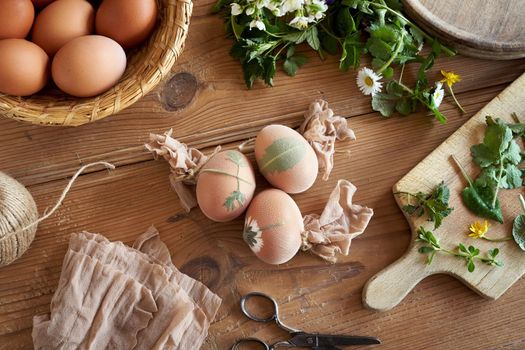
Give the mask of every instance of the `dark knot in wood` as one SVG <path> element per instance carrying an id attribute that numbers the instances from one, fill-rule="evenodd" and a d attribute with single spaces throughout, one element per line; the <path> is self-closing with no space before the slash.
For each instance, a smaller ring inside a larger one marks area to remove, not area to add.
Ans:
<path id="1" fill-rule="evenodd" d="M 220 279 L 220 267 L 218 263 L 212 258 L 208 256 L 201 257 L 195 258 L 185 263 L 180 269 L 180 271 L 189 276 L 200 281 L 213 291 L 219 283 Z"/>
<path id="2" fill-rule="evenodd" d="M 172 76 L 163 87 L 160 95 L 161 103 L 164 109 L 170 111 L 176 111 L 185 108 L 193 99 L 197 91 L 198 85 L 198 81 L 191 73 L 185 72 L 181 72 Z"/>

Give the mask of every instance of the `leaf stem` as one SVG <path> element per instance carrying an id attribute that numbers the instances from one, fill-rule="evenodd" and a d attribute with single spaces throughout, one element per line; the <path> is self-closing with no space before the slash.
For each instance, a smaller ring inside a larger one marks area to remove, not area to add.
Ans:
<path id="1" fill-rule="evenodd" d="M 494 208 L 496 204 L 498 194 L 500 187 L 501 180 L 503 175 L 503 169 L 504 171 L 503 165 L 503 161 L 500 161 L 500 166 L 498 180 L 496 185 L 496 189 L 491 203 L 492 208 Z"/>
<path id="2" fill-rule="evenodd" d="M 466 113 L 465 111 L 457 99 L 451 86 L 449 85 L 447 85 L 455 103 L 459 109 L 462 113 Z"/>
<path id="3" fill-rule="evenodd" d="M 379 74 L 381 74 L 385 69 L 389 67 L 398 55 L 400 52 L 403 46 L 404 34 L 403 30 L 399 39 L 396 46 L 396 50 L 394 51 L 392 55 L 389 59 L 377 72 Z"/>
<path id="4" fill-rule="evenodd" d="M 400 74 L 398 81 L 398 82 L 401 86 L 402 84 L 401 82 L 404 74 L 405 64 L 402 64 Z"/>
<path id="5" fill-rule="evenodd" d="M 412 95 L 414 95 L 414 91 L 402 83 L 400 82 L 402 81 L 398 81 L 399 86 L 403 88 L 406 91 Z"/>
<path id="6" fill-rule="evenodd" d="M 501 242 L 508 241 L 512 239 L 513 238 L 509 236 L 501 238 L 492 238 L 485 236 L 483 236 L 482 239 L 492 242 Z"/>
<path id="7" fill-rule="evenodd" d="M 524 198 L 520 193 L 519 198 L 522 209 L 525 215 L 525 200 Z"/>
<path id="8" fill-rule="evenodd" d="M 460 171 L 471 187 L 473 187 L 472 179 L 470 177 L 466 172 L 459 161 L 455 156 L 456 155 L 451 155 L 452 158 L 460 170 Z"/>

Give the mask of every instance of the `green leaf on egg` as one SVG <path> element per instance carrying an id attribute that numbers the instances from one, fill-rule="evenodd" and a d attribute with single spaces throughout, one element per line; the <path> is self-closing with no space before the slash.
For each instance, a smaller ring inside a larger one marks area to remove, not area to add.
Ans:
<path id="1" fill-rule="evenodd" d="M 227 154 L 228 159 L 240 167 L 246 167 L 246 165 L 242 156 L 239 152 L 235 151 L 228 151 Z"/>
<path id="2" fill-rule="evenodd" d="M 260 170 L 263 174 L 267 174 L 277 172 L 279 173 L 291 169 L 303 159 L 307 150 L 303 141 L 297 138 L 289 137 L 285 137 L 276 140 L 269 146 L 265 150 L 263 157 L 258 162 Z"/>
<path id="3" fill-rule="evenodd" d="M 226 199 L 223 205 L 225 206 L 227 210 L 231 211 L 235 209 L 236 207 L 236 202 L 238 205 L 238 207 L 242 207 L 246 199 L 245 195 L 240 191 L 238 190 L 234 190 Z"/>

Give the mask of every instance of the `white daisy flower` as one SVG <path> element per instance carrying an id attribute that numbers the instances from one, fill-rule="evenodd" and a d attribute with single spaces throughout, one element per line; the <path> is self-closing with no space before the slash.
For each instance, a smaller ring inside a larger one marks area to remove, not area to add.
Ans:
<path id="1" fill-rule="evenodd" d="M 243 233 L 243 237 L 246 243 L 249 245 L 253 252 L 258 253 L 262 249 L 263 245 L 262 234 L 262 230 L 260 229 L 256 220 L 248 217 L 245 222 L 244 230 Z"/>
<path id="2" fill-rule="evenodd" d="M 241 15 L 243 11 L 243 8 L 237 3 L 233 3 L 229 6 L 231 6 L 231 15 L 236 16 Z"/>
<path id="3" fill-rule="evenodd" d="M 258 19 L 255 19 L 251 21 L 249 25 L 250 29 L 255 27 L 262 31 L 266 29 L 265 25 L 262 21 Z"/>
<path id="4" fill-rule="evenodd" d="M 310 21 L 309 18 L 303 16 L 299 16 L 294 18 L 290 21 L 289 25 L 295 28 L 302 30 L 307 28 Z"/>
<path id="5" fill-rule="evenodd" d="M 358 73 L 356 81 L 359 88 L 364 95 L 372 95 L 372 96 L 381 91 L 382 85 L 381 78 L 382 78 L 381 74 L 377 74 L 372 70 L 364 66 Z"/>
<path id="6" fill-rule="evenodd" d="M 436 84 L 433 94 L 431 96 L 431 102 L 433 106 L 433 107 L 438 108 L 442 102 L 442 101 L 444 97 L 444 89 L 442 88 L 442 84 L 439 80 Z"/>

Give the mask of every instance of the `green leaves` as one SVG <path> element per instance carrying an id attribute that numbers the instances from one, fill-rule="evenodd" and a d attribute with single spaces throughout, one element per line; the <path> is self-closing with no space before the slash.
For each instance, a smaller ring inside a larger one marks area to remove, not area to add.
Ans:
<path id="1" fill-rule="evenodd" d="M 301 9 L 297 11 L 284 10 L 283 3 L 256 3 L 246 0 L 235 0 L 235 16 L 231 13 L 233 0 L 218 0 L 213 9 L 223 15 L 227 30 L 227 35 L 235 41 L 230 54 L 240 60 L 243 70 L 245 83 L 250 89 L 257 80 L 262 80 L 271 87 L 280 61 L 284 72 L 290 76 L 295 76 L 301 66 L 307 62 L 305 56 L 289 53 L 298 45 L 304 45 L 314 50 L 322 60 L 326 54 L 340 55 L 339 68 L 342 72 L 359 68 L 362 54 L 371 56 L 372 68 L 386 80 L 393 79 L 395 66 L 415 62 L 421 63 L 415 88 L 409 88 L 400 81 L 385 82 L 386 92 L 375 95 L 372 100 L 373 109 L 380 112 L 384 116 L 389 116 L 396 112 L 406 115 L 415 112 L 418 106 L 425 106 L 442 124 L 447 120 L 436 107 L 431 93 L 434 87 L 429 85 L 426 75 L 438 55 L 443 51 L 449 54 L 454 53 L 432 38 L 403 15 L 401 0 L 344 0 L 331 2 L 327 11 L 323 6 L 303 4 Z M 419 55 L 425 42 L 431 45 L 432 51 L 425 57 Z M 317 6 L 321 8 L 315 13 L 308 13 Z M 299 18 L 299 14 L 310 19 Z"/>
<path id="2" fill-rule="evenodd" d="M 484 137 L 483 143 L 471 147 L 471 154 L 474 162 L 481 167 L 481 171 L 477 179 L 474 181 L 467 175 L 459 163 L 460 168 L 469 185 L 463 191 L 462 196 L 467 207 L 476 215 L 503 223 L 503 218 L 498 197 L 499 188 L 510 189 L 523 186 L 522 171 L 518 166 L 522 161 L 522 156 L 520 148 L 514 138 L 518 133 L 514 133 L 512 129 L 505 123 L 498 119 L 487 116 L 486 119 L 487 126 Z"/>
<path id="3" fill-rule="evenodd" d="M 515 219 L 513 224 L 512 235 L 514 240 L 518 246 L 521 250 L 525 251 L 525 215 L 521 214 L 523 215 L 518 215 Z"/>
<path id="4" fill-rule="evenodd" d="M 319 51 L 321 47 L 320 40 L 319 40 L 317 27 L 314 26 L 309 28 L 306 32 L 306 40 L 310 47 L 316 51 Z"/>
<path id="5" fill-rule="evenodd" d="M 525 251 L 525 200 L 520 193 L 519 198 L 520 202 L 523 212 L 522 214 L 517 216 L 514 221 L 513 226 L 512 232 L 512 236 L 515 242 L 521 250 Z"/>
<path id="6" fill-rule="evenodd" d="M 468 209 L 472 211 L 475 214 L 481 217 L 494 220 L 503 223 L 503 218 L 501 210 L 500 203 L 498 199 L 493 203 L 493 199 L 496 194 L 496 190 L 494 186 L 482 186 L 479 181 L 475 181 L 465 188 L 462 192 L 463 200 Z"/>
<path id="7" fill-rule="evenodd" d="M 416 242 L 423 244 L 418 250 L 419 253 L 427 255 L 426 263 L 430 265 L 435 257 L 436 253 L 440 252 L 461 258 L 465 260 L 468 272 L 473 272 L 475 269 L 475 262 L 477 260 L 490 266 L 496 266 L 500 267 L 504 264 L 500 261 L 496 260 L 496 257 L 499 253 L 499 249 L 495 248 L 488 251 L 485 258 L 480 256 L 480 249 L 473 246 L 467 247 L 460 242 L 454 250 L 450 250 L 443 248 L 438 240 L 432 231 L 425 230 L 422 226 L 417 231 L 418 236 Z"/>
<path id="8" fill-rule="evenodd" d="M 295 54 L 295 46 L 290 46 L 287 52 L 286 58 L 283 64 L 283 68 L 286 73 L 290 76 L 295 76 L 297 72 L 298 68 L 302 67 L 307 61 L 307 59 L 304 55 L 300 54 Z"/>
<path id="9" fill-rule="evenodd" d="M 498 165 L 508 159 L 511 160 L 516 160 L 516 164 L 520 161 L 519 148 L 515 142 L 513 142 L 513 135 L 511 129 L 499 120 L 494 121 L 489 115 L 486 118 L 487 127 L 485 133 L 484 139 L 482 144 L 471 146 L 471 152 L 474 162 L 483 168 L 493 165 Z M 511 143 L 517 147 L 511 147 Z"/>
<path id="10" fill-rule="evenodd" d="M 301 139 L 293 137 L 285 137 L 276 140 L 266 148 L 263 157 L 258 160 L 258 164 L 260 171 L 264 174 L 270 174 L 275 172 L 279 173 L 290 169 L 300 162 L 304 157 L 307 150 L 305 144 Z"/>
<path id="11" fill-rule="evenodd" d="M 342 52 L 340 60 L 339 68 L 343 71 L 347 71 L 351 67 L 355 69 L 359 68 L 360 58 L 363 48 L 363 44 L 360 40 L 360 33 L 351 33 L 346 36 L 343 42 L 342 47 Z"/>
<path id="12" fill-rule="evenodd" d="M 401 209 L 410 215 L 415 215 L 420 217 L 426 213 L 428 217 L 428 221 L 434 222 L 434 230 L 440 227 L 444 218 L 448 216 L 452 211 L 453 209 L 448 206 L 450 196 L 450 192 L 447 186 L 442 182 L 437 186 L 428 194 L 421 192 L 415 194 L 402 192 L 397 194 L 403 194 L 407 196 L 410 203 L 414 199 L 417 201 L 406 205 Z"/>

